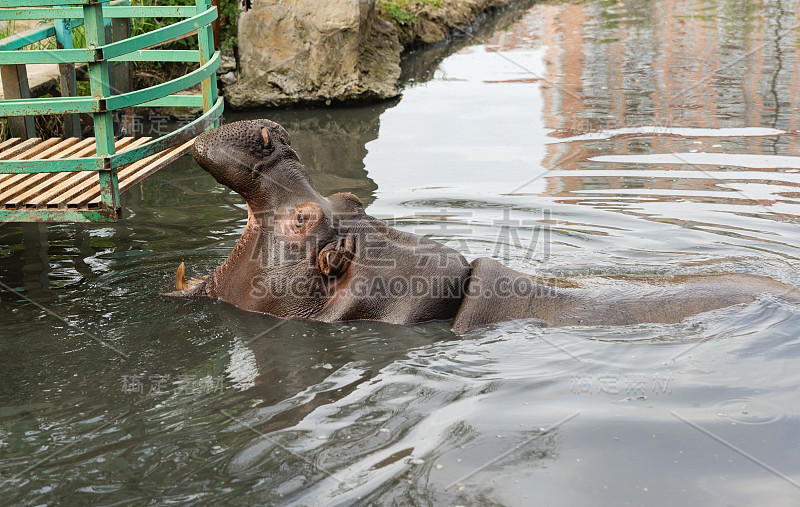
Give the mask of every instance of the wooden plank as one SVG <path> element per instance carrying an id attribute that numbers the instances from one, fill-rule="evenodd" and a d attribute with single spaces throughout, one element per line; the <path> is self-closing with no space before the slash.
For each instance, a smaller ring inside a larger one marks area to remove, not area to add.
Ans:
<path id="1" fill-rule="evenodd" d="M 71 154 L 69 158 L 78 158 L 91 157 L 96 155 L 95 139 L 96 138 L 93 137 L 85 139 L 90 142 L 86 143 L 80 150 L 77 150 Z"/>
<path id="2" fill-rule="evenodd" d="M 36 158 L 36 155 L 64 141 L 60 138 L 51 138 L 43 141 L 33 146 L 29 149 L 23 152 L 13 156 L 10 160 L 20 160 L 27 159 Z"/>
<path id="3" fill-rule="evenodd" d="M 29 206 L 33 205 L 35 206 L 44 205 L 48 207 L 60 207 L 74 202 L 74 197 L 86 192 L 91 187 L 97 185 L 99 190 L 99 173 L 91 170 L 79 173 L 71 174 L 69 178 L 47 192 L 37 197 L 35 202 L 30 202 L 25 205 Z M 115 149 L 118 150 L 124 147 L 129 149 L 149 141 L 148 137 L 136 139 L 130 142 L 133 138 L 128 137 L 122 139 L 116 143 Z"/>
<path id="4" fill-rule="evenodd" d="M 80 140 L 76 143 L 66 148 L 63 152 L 59 152 L 51 154 L 46 158 L 53 159 L 60 159 L 73 158 L 77 158 L 82 155 L 76 155 L 89 147 L 93 146 L 94 142 L 94 138 L 88 138 Z"/>
<path id="5" fill-rule="evenodd" d="M 0 68 L 0 77 L 3 87 L 3 97 L 5 100 L 14 99 L 29 99 L 30 97 L 26 66 L 24 65 L 2 65 Z M 8 125 L 12 136 L 28 139 L 35 137 L 35 131 L 34 120 L 32 116 L 16 116 L 8 118 Z"/>
<path id="6" fill-rule="evenodd" d="M 63 141 L 58 138 L 52 138 L 33 146 L 27 150 L 12 157 L 11 160 L 21 160 L 30 158 L 55 147 Z M 21 191 L 22 189 L 17 186 L 16 182 L 20 181 L 24 178 L 32 175 L 22 174 L 2 174 L 0 177 L 0 198 L 0 202 L 5 202 L 3 195 L 8 194 L 8 187 L 13 187 L 14 190 Z"/>
<path id="7" fill-rule="evenodd" d="M 60 139 L 56 138 L 46 140 L 42 143 L 35 145 L 29 149 L 12 157 L 11 160 L 20 160 L 31 157 L 41 152 L 46 150 L 61 141 Z M 14 176 L 18 176 L 20 175 L 8 174 L 0 174 L 0 183 Z"/>
<path id="8" fill-rule="evenodd" d="M 194 141 L 184 143 L 184 144 L 164 151 L 118 169 L 118 173 L 120 193 L 130 188 L 148 176 L 156 172 L 167 164 L 178 158 L 190 150 Z M 75 198 L 68 204 L 71 206 L 99 206 L 100 201 L 99 192 L 99 188 L 91 188 Z"/>
<path id="9" fill-rule="evenodd" d="M 156 156 L 148 163 L 137 167 L 137 163 L 135 163 L 120 169 L 119 173 L 121 193 L 129 189 L 156 172 L 177 159 L 190 152 L 194 144 L 194 140 L 192 140 L 167 150 Z M 99 198 L 90 200 L 90 205 L 95 202 L 99 203 Z"/>
<path id="10" fill-rule="evenodd" d="M 82 140 L 78 137 L 70 137 L 65 139 L 56 139 L 60 142 L 52 146 L 37 154 L 31 158 L 39 159 L 62 158 L 64 157 L 63 153 L 67 151 L 71 147 L 77 144 Z"/>
<path id="11" fill-rule="evenodd" d="M 78 148 L 82 145 L 78 143 L 76 138 L 71 138 L 37 155 L 40 159 L 58 159 L 67 157 Z M 50 173 L 26 174 L 22 173 L 20 174 L 6 174 L 0 175 L 0 182 L 12 178 L 16 181 L 27 176 L 34 177 L 43 177 Z M 88 140 L 87 143 L 94 141 Z M 74 145 L 72 139 L 75 139 Z"/>
<path id="12" fill-rule="evenodd" d="M 22 138 L 14 137 L 12 137 L 6 140 L 1 143 L 0 144 L 0 152 L 5 149 L 22 140 Z"/>
<path id="13" fill-rule="evenodd" d="M 67 172 L 63 173 L 43 173 L 35 175 L 25 174 L 14 175 L 22 177 L 20 181 L 16 181 L 14 186 L 18 187 L 0 195 L 0 202 L 4 202 L 6 208 L 12 208 L 24 205 L 28 205 L 27 200 L 35 197 L 53 187 L 77 175 L 90 175 L 94 172 L 75 173 Z M 50 154 L 49 159 L 76 158 L 90 156 L 95 153 L 94 139 L 90 138 L 79 141 L 75 137 L 76 141 L 74 144 L 65 148 L 64 151 Z M 123 138 L 120 142 L 128 143 L 134 138 Z M 19 196 L 21 190 L 26 193 Z"/>
<path id="14" fill-rule="evenodd" d="M 66 179 L 70 173 L 48 173 L 46 177 L 33 184 L 27 181 L 22 184 L 15 187 L 8 197 L 0 197 L 0 201 L 4 201 L 6 209 L 26 205 L 28 200 L 34 198 L 60 182 Z"/>
<path id="15" fill-rule="evenodd" d="M 4 151 L 0 156 L 0 160 L 8 160 L 12 157 L 18 154 L 23 152 L 33 146 L 41 142 L 41 138 L 31 138 L 33 139 L 28 139 Z"/>
<path id="16" fill-rule="evenodd" d="M 77 173 L 0 174 L 9 178 L 0 178 L 0 209 L 24 211 L 29 212 L 38 209 L 64 210 L 68 208 L 76 211 L 87 212 L 99 208 L 101 200 L 98 171 L 89 171 Z M 96 155 L 96 145 L 93 138 L 81 140 L 77 138 L 43 140 L 37 139 L 24 140 L 14 139 L 0 143 L 0 159 L 29 160 L 46 160 L 87 157 Z M 118 169 L 120 193 L 129 189 L 183 155 L 191 151 L 194 140 L 190 140 Z M 119 153 L 136 148 L 150 141 L 149 137 L 139 138 L 125 137 L 115 142 L 115 152 Z"/>
<path id="17" fill-rule="evenodd" d="M 125 173 L 126 178 L 124 184 L 121 183 L 121 193 L 123 188 L 127 190 L 164 167 L 170 163 L 191 152 L 194 142 L 192 140 L 166 151 L 157 161 L 157 164 L 151 164 L 144 168 L 139 170 L 132 169 Z"/>
<path id="18" fill-rule="evenodd" d="M 23 206 L 29 208 L 34 208 L 42 205 L 48 198 L 61 192 L 84 179 L 88 179 L 97 173 L 93 171 L 87 171 L 76 173 L 56 173 L 35 188 L 18 197 L 13 204 L 17 206 Z"/>
<path id="19" fill-rule="evenodd" d="M 36 207 L 44 205 L 48 201 L 56 199 L 63 193 L 68 195 L 74 194 L 81 185 L 89 184 L 93 181 L 97 181 L 97 172 L 93 171 L 85 171 L 74 173 L 61 173 L 65 175 L 57 179 L 45 190 L 36 195 L 30 200 L 24 203 L 26 207 Z M 96 153 L 96 145 L 88 146 L 83 150 L 75 154 L 75 157 L 92 156 Z M 120 149 L 130 144 L 135 141 L 133 137 L 127 137 L 119 140 L 115 143 L 115 149 Z M 58 203 L 54 203 L 51 207 L 58 207 Z"/>
<path id="20" fill-rule="evenodd" d="M 58 177 L 65 177 L 71 173 L 39 173 L 37 174 L 23 174 L 7 175 L 14 177 L 5 182 L 4 187 L 9 186 L 4 192 L 0 193 L 0 203 L 4 203 L 4 207 L 9 208 L 16 207 L 16 203 L 12 201 L 14 196 L 26 191 L 32 187 L 35 187 L 40 190 L 58 181 Z M 69 157 L 71 154 L 81 149 L 85 149 L 87 145 L 93 144 L 93 139 L 88 139 L 81 141 L 77 138 L 70 138 L 51 148 L 40 153 L 37 158 L 46 159 L 60 159 Z M 46 185 L 41 188 L 40 185 Z"/>
<path id="21" fill-rule="evenodd" d="M 75 180 L 73 183 L 63 186 L 63 190 L 59 193 L 57 188 L 49 198 L 45 205 L 49 208 L 56 207 L 71 206 L 75 207 L 82 203 L 85 204 L 85 201 L 79 201 L 74 197 L 88 192 L 96 190 L 97 195 L 101 195 L 99 173 L 95 172 L 90 172 L 91 177 L 81 179 L 80 181 Z M 137 146 L 148 142 L 151 138 L 126 138 L 134 141 L 127 144 L 126 149 L 131 149 Z"/>

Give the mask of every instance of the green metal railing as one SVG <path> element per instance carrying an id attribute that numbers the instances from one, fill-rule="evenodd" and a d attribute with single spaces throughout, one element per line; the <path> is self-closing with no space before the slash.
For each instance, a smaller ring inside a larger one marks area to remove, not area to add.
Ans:
<path id="1" fill-rule="evenodd" d="M 0 174 L 89 171 L 98 171 L 101 191 L 100 208 L 91 210 L 74 210 L 0 209 L 0 221 L 38 221 L 63 215 L 65 221 L 115 221 L 120 207 L 117 168 L 157 153 L 167 148 L 189 140 L 217 122 L 223 110 L 223 101 L 217 93 L 215 72 L 220 65 L 220 54 L 215 50 L 211 23 L 217 18 L 217 10 L 209 0 L 195 0 L 195 6 L 129 6 L 127 0 L 101 3 L 94 0 L 0 0 L 0 20 L 55 20 L 50 24 L 0 40 L 0 66 L 6 69 L 37 63 L 80 64 L 87 64 L 91 95 L 38 98 L 13 98 L 0 101 L 0 116 L 12 118 L 23 117 L 32 133 L 32 115 L 70 114 L 75 122 L 79 112 L 92 114 L 97 155 L 92 157 L 50 160 L 0 160 Z M 112 111 L 130 107 L 203 107 L 203 114 L 192 122 L 172 132 L 128 151 L 116 154 Z M 138 62 L 143 61 L 161 62 L 176 61 L 199 63 L 199 68 L 183 76 L 148 88 L 120 93 L 111 88 L 110 62 Z M 166 17 L 185 18 L 175 23 L 140 35 L 112 42 L 106 39 L 109 20 L 127 19 L 136 17 Z M 150 49 L 169 41 L 195 33 L 198 37 L 198 50 L 174 50 Z M 58 49 L 20 51 L 25 47 L 55 35 Z M 72 29 L 82 24 L 85 30 L 86 48 L 73 48 Z M 179 95 L 175 94 L 201 83 L 202 95 Z M 72 75 L 72 93 L 64 93 L 64 76 L 62 72 L 62 95 L 74 95 L 74 71 Z"/>

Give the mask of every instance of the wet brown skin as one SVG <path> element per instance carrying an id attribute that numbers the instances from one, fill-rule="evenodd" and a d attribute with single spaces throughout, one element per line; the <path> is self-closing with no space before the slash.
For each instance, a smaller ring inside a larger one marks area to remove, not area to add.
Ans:
<path id="1" fill-rule="evenodd" d="M 740 304 L 750 303 L 763 294 L 776 295 L 796 304 L 800 302 L 800 290 L 766 277 L 740 274 L 682 275 L 669 277 L 647 276 L 609 277 L 589 277 L 566 280 L 539 279 L 519 273 L 492 259 L 481 258 L 471 262 L 472 272 L 467 294 L 454 320 L 453 330 L 459 333 L 487 324 L 525 318 L 536 318 L 544 325 L 561 326 L 578 326 L 595 325 L 610 326 L 646 323 L 676 323 L 692 315 Z"/>
<path id="2" fill-rule="evenodd" d="M 288 135 L 282 127 L 266 119 L 229 124 L 201 135 L 195 142 L 194 155 L 199 164 L 219 182 L 241 194 L 248 203 L 248 221 L 242 236 L 228 258 L 205 282 L 185 293 L 220 299 L 244 309 L 284 317 L 305 318 L 328 322 L 347 320 L 373 320 L 394 323 L 410 323 L 453 318 L 459 307 L 470 271 L 468 263 L 458 252 L 426 238 L 399 231 L 366 214 L 358 197 L 348 193 L 335 194 L 326 198 L 318 193 L 294 151 L 288 145 Z M 411 283 L 412 276 L 419 283 L 442 285 L 436 292 L 422 288 L 414 293 L 402 283 Z"/>
<path id="3" fill-rule="evenodd" d="M 799 289 L 763 277 L 748 275 L 715 275 L 667 278 L 647 277 L 620 279 L 597 278 L 572 280 L 567 288 L 517 272 L 491 259 L 481 258 L 469 263 L 459 252 L 426 238 L 397 230 L 365 213 L 359 198 L 346 192 L 324 197 L 319 194 L 289 143 L 288 133 L 279 125 L 268 120 L 250 120 L 229 124 L 200 135 L 194 144 L 194 159 L 218 181 L 245 197 L 249 218 L 245 230 L 227 260 L 199 285 L 169 294 L 175 296 L 202 296 L 226 301 L 240 308 L 284 318 L 303 318 L 321 321 L 370 320 L 406 324 L 435 320 L 453 320 L 453 330 L 461 334 L 478 326 L 518 319 L 536 319 L 544 325 L 620 325 L 640 323 L 671 323 L 699 313 L 752 301 L 762 293 L 776 294 L 795 302 L 800 301 Z"/>

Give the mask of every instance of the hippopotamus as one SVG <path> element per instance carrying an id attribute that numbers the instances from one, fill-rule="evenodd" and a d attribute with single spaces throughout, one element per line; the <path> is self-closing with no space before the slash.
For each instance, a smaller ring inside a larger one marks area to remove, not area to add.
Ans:
<path id="1" fill-rule="evenodd" d="M 523 318 L 548 326 L 588 325 L 623 325 L 643 323 L 674 323 L 699 313 L 750 302 L 766 292 L 796 302 L 800 301 L 799 289 L 762 276 L 738 274 L 659 277 L 548 279 L 520 273 L 490 258 L 479 258 L 469 263 L 460 252 L 425 237 L 401 231 L 366 213 L 360 200 L 352 193 L 336 193 L 325 198 L 316 189 L 282 126 L 267 119 L 236 121 L 198 135 L 192 152 L 197 163 L 220 183 L 240 194 L 246 200 L 248 219 L 244 231 L 227 259 L 206 278 L 186 283 L 183 263 L 176 274 L 176 291 L 168 295 L 219 299 L 246 310 L 280 317 L 322 321 L 371 320 L 399 325 L 449 319 L 455 333 L 463 333 L 480 326 Z"/>

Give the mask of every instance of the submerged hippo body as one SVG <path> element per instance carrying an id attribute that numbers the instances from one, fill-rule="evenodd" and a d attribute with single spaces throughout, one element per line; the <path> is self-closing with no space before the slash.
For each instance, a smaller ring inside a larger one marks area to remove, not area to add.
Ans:
<path id="1" fill-rule="evenodd" d="M 469 263 L 459 252 L 421 236 L 400 231 L 365 213 L 359 198 L 346 192 L 326 197 L 318 193 L 294 151 L 290 148 L 288 134 L 281 126 L 268 120 L 251 120 L 228 124 L 197 137 L 193 156 L 216 180 L 242 195 L 247 202 L 248 220 L 244 232 L 226 261 L 202 282 L 188 288 L 179 269 L 176 296 L 201 296 L 223 300 L 241 308 L 285 318 L 304 318 L 327 322 L 350 320 L 372 320 L 400 324 L 452 319 L 454 332 L 465 332 L 477 326 L 518 319 L 536 319 L 546 325 L 621 325 L 647 322 L 670 323 L 698 313 L 752 301 L 763 292 L 782 295 L 794 301 L 800 300 L 800 290 L 770 279 L 751 275 L 725 275 L 673 278 L 638 277 L 621 280 L 600 279 L 571 281 L 566 288 L 525 275 L 485 257 Z"/>

